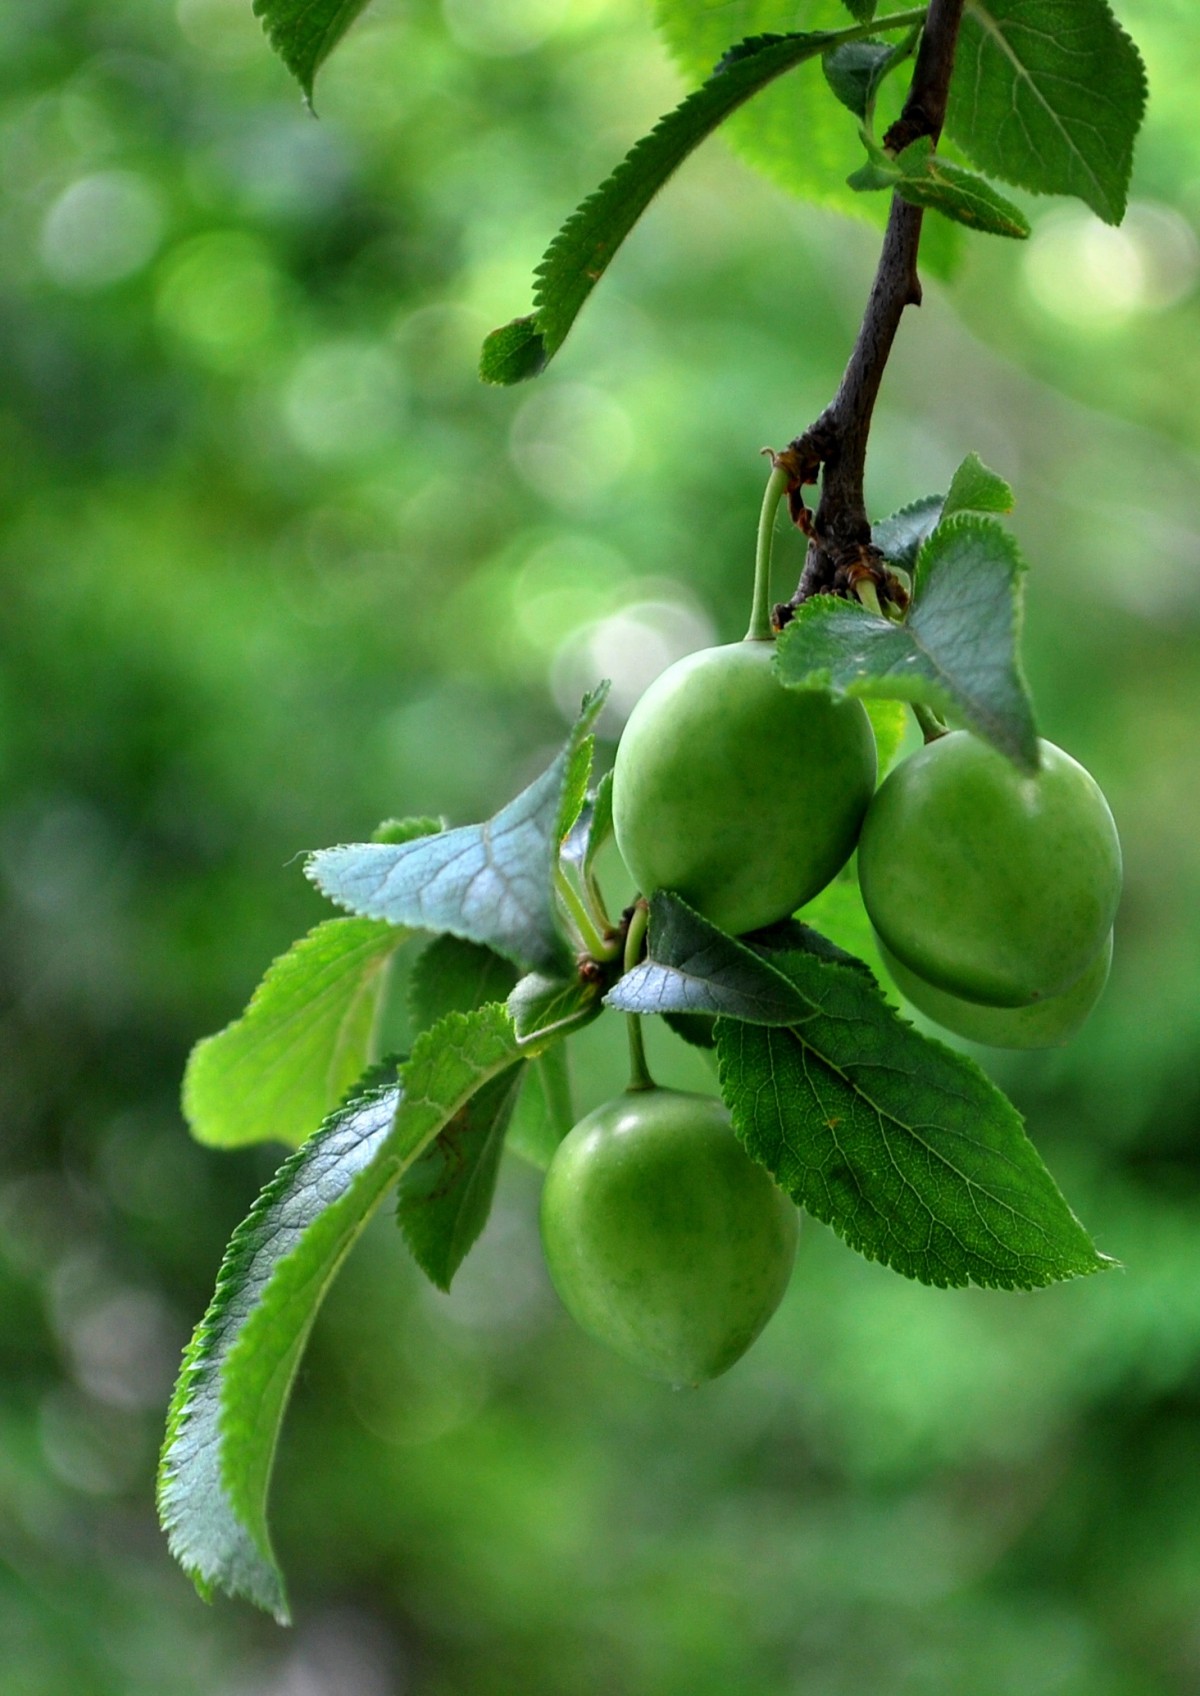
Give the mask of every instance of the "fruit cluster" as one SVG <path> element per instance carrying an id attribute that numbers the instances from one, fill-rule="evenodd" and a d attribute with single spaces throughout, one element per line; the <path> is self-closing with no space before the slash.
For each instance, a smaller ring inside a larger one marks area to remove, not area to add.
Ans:
<path id="1" fill-rule="evenodd" d="M 1081 1026 L 1105 986 L 1121 877 L 1120 849 L 1111 813 L 1092 776 L 1055 745 L 1042 741 L 1037 774 L 1025 775 L 987 744 L 963 730 L 940 735 L 898 766 L 876 791 L 876 748 L 869 720 L 860 702 L 781 687 L 774 674 L 772 641 L 751 639 L 692 655 L 667 670 L 637 703 L 617 751 L 613 795 L 615 834 L 627 867 L 645 896 L 670 888 L 718 927 L 738 936 L 787 918 L 826 887 L 857 847 L 860 888 L 888 970 L 911 1005 L 950 1031 L 982 1043 L 1026 1049 L 1061 1044 Z M 719 1100 L 655 1088 L 645 1080 L 585 1118 L 561 1144 L 548 1173 L 542 1204 L 542 1235 L 551 1276 L 567 1308 L 585 1329 L 655 1376 L 686 1384 L 717 1375 L 738 1359 L 768 1321 L 784 1292 L 795 1251 L 797 1210 L 740 1146 Z"/>

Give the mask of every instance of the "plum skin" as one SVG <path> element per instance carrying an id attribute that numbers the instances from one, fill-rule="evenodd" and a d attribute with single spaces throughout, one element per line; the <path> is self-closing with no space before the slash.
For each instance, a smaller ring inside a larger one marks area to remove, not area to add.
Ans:
<path id="1" fill-rule="evenodd" d="M 676 1385 L 694 1385 L 727 1371 L 758 1336 L 782 1299 L 792 1269 L 798 1230 L 797 1209 L 737 1141 L 724 1103 L 713 1097 L 655 1088 L 629 1091 L 586 1115 L 560 1144 L 546 1176 L 540 1215 L 543 1246 L 551 1279 L 566 1308 L 585 1331 L 649 1375 Z"/>
<path id="2" fill-rule="evenodd" d="M 1066 992 L 1020 1007 L 995 1007 L 962 999 L 927 983 L 897 960 L 878 937 L 881 957 L 898 990 L 915 1008 L 943 1028 L 976 1043 L 1004 1049 L 1029 1050 L 1057 1047 L 1066 1044 L 1081 1028 L 1101 996 L 1108 979 L 1113 949 L 1111 932 L 1092 964 Z"/>
<path id="3" fill-rule="evenodd" d="M 859 842 L 858 871 L 864 906 L 890 954 L 926 983 L 963 999 L 1000 1007 L 1017 1007 L 1065 993 L 1093 965 L 1112 927 L 1120 894 L 1122 866 L 1116 827 L 1102 792 L 1085 768 L 1049 741 L 1040 742 L 1041 766 L 1034 776 L 1019 771 L 1001 753 L 963 730 L 933 740 L 895 769 L 881 785 L 868 810 Z"/>
<path id="4" fill-rule="evenodd" d="M 850 857 L 875 783 L 877 758 L 870 722 L 859 701 L 832 699 L 826 692 L 787 690 L 776 680 L 772 665 L 774 642 L 749 640 L 694 653 L 669 668 L 646 691 L 628 719 L 616 756 L 613 797 L 615 834 L 625 864 L 643 895 L 671 888 L 721 929 L 737 936 L 787 917 L 824 887 Z"/>

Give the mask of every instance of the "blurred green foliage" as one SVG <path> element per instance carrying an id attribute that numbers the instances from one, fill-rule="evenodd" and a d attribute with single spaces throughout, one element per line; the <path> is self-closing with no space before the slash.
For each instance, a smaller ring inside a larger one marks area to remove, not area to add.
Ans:
<path id="1" fill-rule="evenodd" d="M 780 444 L 815 416 L 835 385 L 872 269 L 872 233 L 788 201 L 710 144 L 632 238 L 551 375 L 511 394 L 480 388 L 473 367 L 483 333 L 528 306 L 528 273 L 556 224 L 680 90 L 635 0 L 384 0 L 328 66 L 312 121 L 241 0 L 8 0 L 0 16 L 0 643 L 0 975 L 0 1691 L 5 1696 L 569 1696 L 727 1696 L 1185 1696 L 1200 1684 L 1200 855 L 1200 598 L 1197 13 L 1185 0 L 1120 6 L 1147 53 L 1153 97 L 1126 228 L 1108 232 L 1078 209 L 1035 202 L 1029 247 L 972 241 L 957 284 L 905 324 L 874 434 L 870 488 L 877 513 L 940 486 L 971 447 L 1013 482 L 1030 573 L 1027 658 L 1044 729 L 1097 773 L 1121 823 L 1129 870 L 1111 990 L 1083 1036 L 1066 1052 L 996 1061 L 1050 1163 L 1122 1273 L 1029 1297 L 926 1291 L 858 1259 L 810 1223 L 786 1306 L 742 1366 L 696 1396 L 646 1385 L 575 1333 L 551 1296 L 535 1241 L 536 1177 L 513 1163 L 489 1231 L 448 1298 L 423 1285 L 388 1217 L 368 1233 L 318 1325 L 278 1469 L 278 1540 L 302 1623 L 290 1636 L 235 1605 L 205 1610 L 170 1563 L 152 1516 L 153 1461 L 179 1347 L 208 1298 L 223 1242 L 273 1163 L 192 1146 L 176 1106 L 188 1046 L 238 1012 L 266 962 L 325 911 L 293 857 L 403 812 L 481 818 L 536 769 L 584 687 L 608 672 L 624 704 L 665 659 L 743 625 L 765 440 Z M 589 1107 L 621 1085 L 623 1034 L 606 1020 L 579 1041 L 578 1100 Z M 664 1081 L 702 1082 L 705 1061 L 655 1032 Z M 780 582 L 799 571 L 799 539 L 780 538 Z"/>

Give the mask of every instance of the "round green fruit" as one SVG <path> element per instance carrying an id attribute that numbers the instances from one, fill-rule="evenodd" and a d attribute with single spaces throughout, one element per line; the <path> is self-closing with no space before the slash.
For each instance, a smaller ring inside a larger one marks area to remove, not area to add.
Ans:
<path id="1" fill-rule="evenodd" d="M 724 1105 L 716 1098 L 655 1088 L 631 1091 L 588 1114 L 560 1144 L 547 1173 L 541 1206 L 542 1241 L 552 1281 L 568 1311 L 584 1330 L 650 1375 L 681 1386 L 711 1379 L 728 1369 L 756 1339 L 783 1297 L 793 1264 L 798 1226 L 797 1210 L 737 1141 Z"/>
<path id="2" fill-rule="evenodd" d="M 860 703 L 781 687 L 772 671 L 773 641 L 746 641 L 694 653 L 672 666 L 652 684 L 630 715 L 616 756 L 613 796 L 615 834 L 625 864 L 643 894 L 671 888 L 727 933 L 743 934 L 783 919 L 825 887 L 853 850 L 876 777 L 876 753 L 870 723 Z"/>
<path id="3" fill-rule="evenodd" d="M 1064 1045 L 1078 1032 L 1099 999 L 1107 982 L 1112 956 L 1111 932 L 1093 963 L 1066 992 L 1022 1007 L 994 1007 L 962 999 L 927 983 L 897 960 L 880 940 L 880 953 L 891 978 L 908 1002 L 944 1029 L 977 1043 L 1005 1049 L 1042 1049 Z"/>
<path id="4" fill-rule="evenodd" d="M 927 983 L 960 998 L 997 1007 L 1018 1007 L 1066 992 L 1092 967 L 1112 928 L 1121 888 L 1121 851 L 1112 815 L 1096 782 L 1080 764 L 1050 742 L 1040 742 L 1041 766 L 1034 776 L 1020 772 L 1001 753 L 961 730 L 934 740 L 894 770 L 880 787 L 868 810 L 859 845 L 858 872 L 864 904 L 882 941 L 897 960 Z"/>

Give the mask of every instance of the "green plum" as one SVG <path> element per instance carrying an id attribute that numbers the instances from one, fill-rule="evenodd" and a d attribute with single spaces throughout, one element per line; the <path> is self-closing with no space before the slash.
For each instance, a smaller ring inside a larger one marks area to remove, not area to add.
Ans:
<path id="1" fill-rule="evenodd" d="M 931 985 L 907 968 L 879 941 L 881 957 L 897 988 L 913 1006 L 943 1028 L 977 1043 L 1005 1049 L 1040 1049 L 1062 1046 L 1078 1032 L 1098 1001 L 1107 982 L 1112 956 L 1112 932 L 1091 965 L 1066 992 L 1020 1007 L 995 1007 L 965 1000 Z"/>
<path id="2" fill-rule="evenodd" d="M 1114 821 L 1099 786 L 1084 768 L 1055 745 L 1042 740 L 1040 769 L 1033 776 L 1022 772 L 996 750 L 963 730 L 935 739 L 895 769 L 881 785 L 869 808 L 859 843 L 858 872 L 863 901 L 877 932 L 896 960 L 926 982 L 957 997 L 995 1007 L 1018 1007 L 1065 993 L 1092 967 L 1112 927 L 1121 889 L 1121 852 Z"/>
<path id="3" fill-rule="evenodd" d="M 681 1386 L 711 1379 L 728 1369 L 758 1336 L 784 1295 L 793 1263 L 798 1227 L 797 1209 L 737 1141 L 726 1109 L 717 1098 L 656 1088 L 630 1090 L 584 1117 L 560 1144 L 547 1173 L 541 1206 L 541 1234 L 550 1276 L 564 1304 L 582 1328 L 650 1375 Z"/>
<path id="4" fill-rule="evenodd" d="M 672 666 L 652 684 L 630 715 L 616 755 L 613 796 L 615 835 L 627 868 L 643 894 L 671 888 L 727 933 L 744 934 L 787 917 L 824 887 L 850 857 L 877 776 L 875 745 L 868 717 L 858 701 L 835 701 L 825 693 L 787 690 L 777 682 L 772 667 L 774 642 L 748 640 L 695 653 Z"/>

